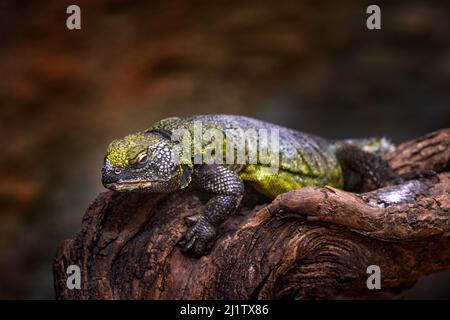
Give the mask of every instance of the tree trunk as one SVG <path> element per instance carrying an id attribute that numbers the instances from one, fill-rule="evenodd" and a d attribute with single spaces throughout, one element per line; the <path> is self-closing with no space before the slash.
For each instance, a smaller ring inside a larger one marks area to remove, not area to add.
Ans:
<path id="1" fill-rule="evenodd" d="M 59 246 L 54 263 L 55 290 L 58 299 L 269 299 L 292 298 L 300 299 L 371 298 L 398 298 L 421 277 L 450 267 L 450 129 L 444 129 L 403 144 L 385 157 L 397 172 L 403 174 L 415 171 L 433 170 L 438 173 L 400 184 L 365 193 L 351 193 L 329 187 L 302 188 L 281 195 L 271 202 L 248 187 L 238 213 L 221 226 L 217 241 L 209 255 L 196 259 L 183 254 L 177 243 L 187 229 L 185 218 L 203 209 L 207 198 L 199 189 L 191 188 L 171 194 L 123 194 L 109 191 L 100 194 L 87 210 L 83 220 L 82 229 L 74 239 L 66 240 Z M 66 285 L 68 265 L 78 265 L 81 270 L 81 289 L 69 290 Z M 367 268 L 372 265 L 380 266 L 381 274 L 381 289 L 369 290 L 367 286 L 368 273 Z"/>

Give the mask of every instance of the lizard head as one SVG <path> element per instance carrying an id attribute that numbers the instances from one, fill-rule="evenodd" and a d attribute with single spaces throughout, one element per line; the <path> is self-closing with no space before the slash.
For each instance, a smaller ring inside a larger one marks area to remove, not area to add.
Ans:
<path id="1" fill-rule="evenodd" d="M 178 155 L 170 138 L 170 132 L 163 130 L 149 130 L 129 135 L 123 138 L 112 141 L 108 147 L 102 170 L 102 182 L 105 187 L 112 190 L 123 191 L 164 192 L 168 192 L 183 188 L 188 185 L 191 179 L 191 167 L 186 164 L 181 164 L 179 160 Z"/>

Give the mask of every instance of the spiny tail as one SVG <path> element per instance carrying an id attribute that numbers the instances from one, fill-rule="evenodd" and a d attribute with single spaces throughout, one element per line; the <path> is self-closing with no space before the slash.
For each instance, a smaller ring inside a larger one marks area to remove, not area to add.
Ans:
<path id="1" fill-rule="evenodd" d="M 353 145 L 358 147 L 365 151 L 377 154 L 382 155 L 386 153 L 395 149 L 395 145 L 391 143 L 389 139 L 384 137 L 380 138 L 374 138 L 352 139 L 348 139 L 336 141 L 334 143 L 337 148 L 346 145 Z"/>

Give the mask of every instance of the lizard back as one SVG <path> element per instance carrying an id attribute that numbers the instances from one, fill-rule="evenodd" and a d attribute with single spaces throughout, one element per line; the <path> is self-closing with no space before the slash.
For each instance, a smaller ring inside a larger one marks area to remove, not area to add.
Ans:
<path id="1" fill-rule="evenodd" d="M 243 180 L 248 182 L 260 192 L 272 198 L 280 194 L 290 190 L 308 186 L 320 186 L 329 185 L 340 188 L 343 186 L 343 180 L 342 171 L 335 154 L 334 144 L 322 138 L 267 122 L 243 116 L 229 115 L 199 115 L 187 117 L 176 117 L 164 119 L 153 125 L 150 129 L 164 129 L 170 131 L 185 129 L 194 134 L 195 125 L 201 123 L 203 133 L 210 129 L 217 129 L 223 132 L 225 136 L 237 130 L 250 131 L 266 130 L 269 134 L 273 130 L 277 130 L 279 139 L 279 154 L 269 154 L 270 157 L 277 157 L 278 167 L 274 169 L 271 165 L 262 162 L 259 156 L 254 163 L 246 163 L 241 165 L 231 164 L 223 164 L 234 169 Z M 270 139 L 260 139 L 256 142 L 263 150 L 270 150 L 268 144 Z M 250 141 L 244 147 L 246 157 L 255 149 L 255 144 Z M 211 141 L 203 141 L 201 148 L 205 148 Z"/>

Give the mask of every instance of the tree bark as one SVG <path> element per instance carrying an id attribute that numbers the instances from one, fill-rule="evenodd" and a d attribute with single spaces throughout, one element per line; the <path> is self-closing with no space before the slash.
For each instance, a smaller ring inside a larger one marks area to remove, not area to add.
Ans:
<path id="1" fill-rule="evenodd" d="M 444 129 L 402 144 L 385 157 L 397 172 L 403 174 L 414 171 L 435 170 L 437 174 L 365 193 L 351 193 L 329 187 L 302 188 L 281 195 L 271 202 L 248 187 L 238 213 L 221 226 L 217 241 L 209 255 L 196 259 L 183 254 L 177 243 L 187 229 L 185 218 L 203 209 L 207 198 L 199 189 L 191 188 L 171 194 L 122 194 L 109 191 L 100 194 L 87 210 L 82 223 L 82 229 L 74 239 L 65 240 L 59 247 L 54 263 L 54 283 L 57 299 L 275 299 L 400 298 L 421 276 L 450 268 L 450 129 Z M 81 290 L 69 290 L 66 284 L 68 275 L 66 271 L 69 265 L 78 265 L 81 270 Z M 367 267 L 375 264 L 381 269 L 381 289 L 369 290 L 367 286 Z"/>

